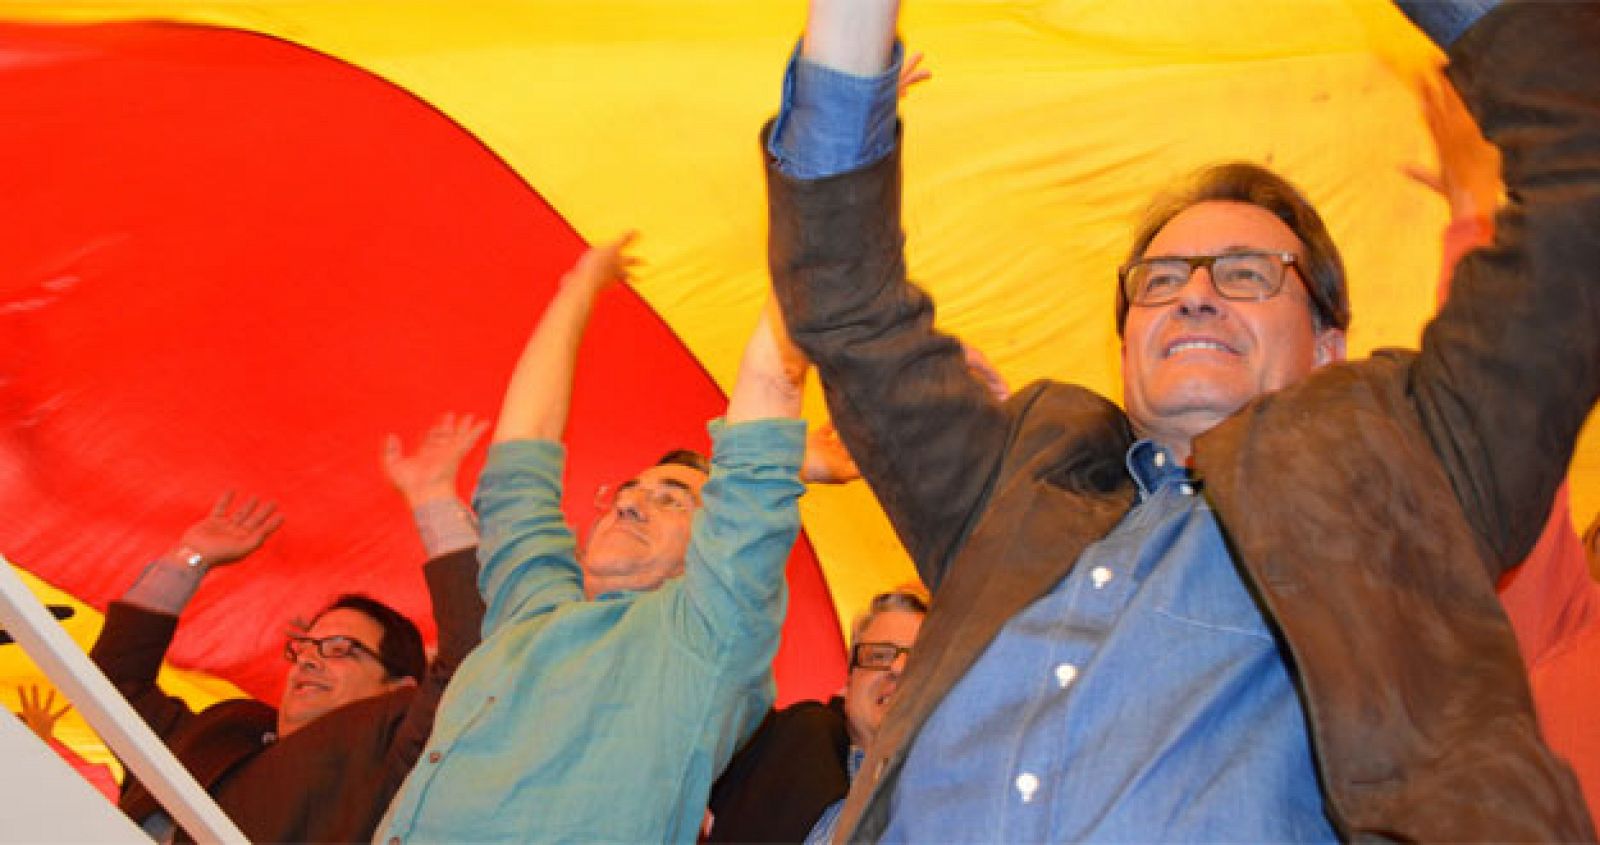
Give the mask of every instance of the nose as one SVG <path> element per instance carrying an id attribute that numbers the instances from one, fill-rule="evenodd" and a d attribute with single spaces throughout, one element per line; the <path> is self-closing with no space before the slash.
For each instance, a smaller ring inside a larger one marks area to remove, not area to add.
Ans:
<path id="1" fill-rule="evenodd" d="M 1221 313 L 1219 302 L 1221 297 L 1216 288 L 1210 267 L 1196 266 L 1191 271 L 1185 284 L 1179 291 L 1175 302 L 1178 314 L 1182 316 L 1193 317 L 1204 315 L 1215 316 Z M 1200 279 L 1202 273 L 1204 278 Z"/>
<path id="2" fill-rule="evenodd" d="M 615 506 L 616 513 L 620 519 L 638 522 L 644 521 L 645 515 L 643 510 L 640 506 L 637 495 L 626 498 L 619 497 Z"/>

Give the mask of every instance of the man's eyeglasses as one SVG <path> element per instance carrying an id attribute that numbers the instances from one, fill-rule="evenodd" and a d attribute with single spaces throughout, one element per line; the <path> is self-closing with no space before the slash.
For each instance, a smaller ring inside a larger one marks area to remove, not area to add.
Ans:
<path id="1" fill-rule="evenodd" d="M 602 511 L 608 511 L 618 504 L 643 503 L 657 510 L 672 512 L 688 512 L 698 507 L 700 502 L 693 492 L 685 488 L 669 485 L 648 488 L 634 479 L 618 485 L 603 485 L 596 491 L 595 506 Z"/>
<path id="2" fill-rule="evenodd" d="M 336 635 L 322 638 L 315 638 L 307 636 L 288 636 L 284 652 L 285 659 L 292 663 L 299 661 L 308 648 L 314 648 L 317 654 L 324 659 L 353 658 L 358 654 L 365 654 L 381 664 L 388 666 L 376 651 L 354 639 L 343 635 Z"/>
<path id="3" fill-rule="evenodd" d="M 1158 306 L 1174 302 L 1196 269 L 1205 268 L 1216 292 L 1225 299 L 1237 301 L 1261 301 L 1269 299 L 1281 292 L 1290 267 L 1298 268 L 1298 259 L 1293 253 L 1249 251 L 1210 256 L 1166 256 L 1140 259 L 1129 263 L 1118 270 L 1125 297 L 1131 305 Z M 1318 308 L 1323 306 L 1308 284 L 1307 289 Z"/>
<path id="4" fill-rule="evenodd" d="M 853 647 L 851 657 L 851 668 L 882 670 L 890 669 L 901 654 L 909 654 L 911 649 L 887 642 L 860 642 Z"/>

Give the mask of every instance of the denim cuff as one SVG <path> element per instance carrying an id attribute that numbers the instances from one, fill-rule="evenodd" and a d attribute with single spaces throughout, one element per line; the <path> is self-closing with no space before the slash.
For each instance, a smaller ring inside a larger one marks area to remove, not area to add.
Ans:
<path id="1" fill-rule="evenodd" d="M 894 146 L 896 138 L 898 83 L 904 53 L 898 41 L 893 48 L 889 67 L 878 76 L 862 77 L 828 68 L 801 58 L 797 44 L 785 73 L 782 106 L 768 141 L 768 149 L 782 172 L 795 179 L 817 179 L 852 171 L 882 159 Z"/>

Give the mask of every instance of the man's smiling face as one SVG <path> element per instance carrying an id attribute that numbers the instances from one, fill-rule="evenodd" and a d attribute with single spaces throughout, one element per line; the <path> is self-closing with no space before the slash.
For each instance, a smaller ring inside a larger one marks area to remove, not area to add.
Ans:
<path id="1" fill-rule="evenodd" d="M 1218 294 L 1206 269 L 1196 270 L 1173 302 L 1157 306 L 1131 306 L 1124 329 L 1123 368 L 1125 403 L 1136 430 L 1186 456 L 1190 440 L 1215 426 L 1255 396 L 1298 382 L 1317 366 L 1343 358 L 1343 332 L 1337 329 L 1316 330 L 1305 285 L 1297 269 L 1290 269 L 1279 294 L 1263 301 L 1232 301 Z M 1189 207 L 1172 218 L 1148 245 L 1144 257 L 1217 255 L 1245 251 L 1304 253 L 1300 239 L 1272 213 L 1255 205 L 1229 201 L 1207 201 Z"/>
<path id="2" fill-rule="evenodd" d="M 366 647 L 371 653 L 358 649 L 343 657 L 322 657 L 314 646 L 302 648 L 289 673 L 279 709 L 279 734 L 285 736 L 325 714 L 343 705 L 387 692 L 400 686 L 416 683 L 412 678 L 391 679 L 387 670 L 374 656 L 382 644 L 383 628 L 377 621 L 363 612 L 349 608 L 334 608 L 321 614 L 305 634 L 311 638 L 346 637 Z"/>

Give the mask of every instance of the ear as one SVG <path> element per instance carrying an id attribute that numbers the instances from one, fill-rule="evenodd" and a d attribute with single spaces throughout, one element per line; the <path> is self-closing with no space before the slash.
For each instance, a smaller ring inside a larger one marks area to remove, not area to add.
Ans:
<path id="1" fill-rule="evenodd" d="M 1332 363 L 1340 362 L 1346 360 L 1346 334 L 1344 330 L 1336 328 L 1328 328 L 1319 332 L 1315 340 L 1314 355 L 1314 366 L 1319 367 Z"/>

